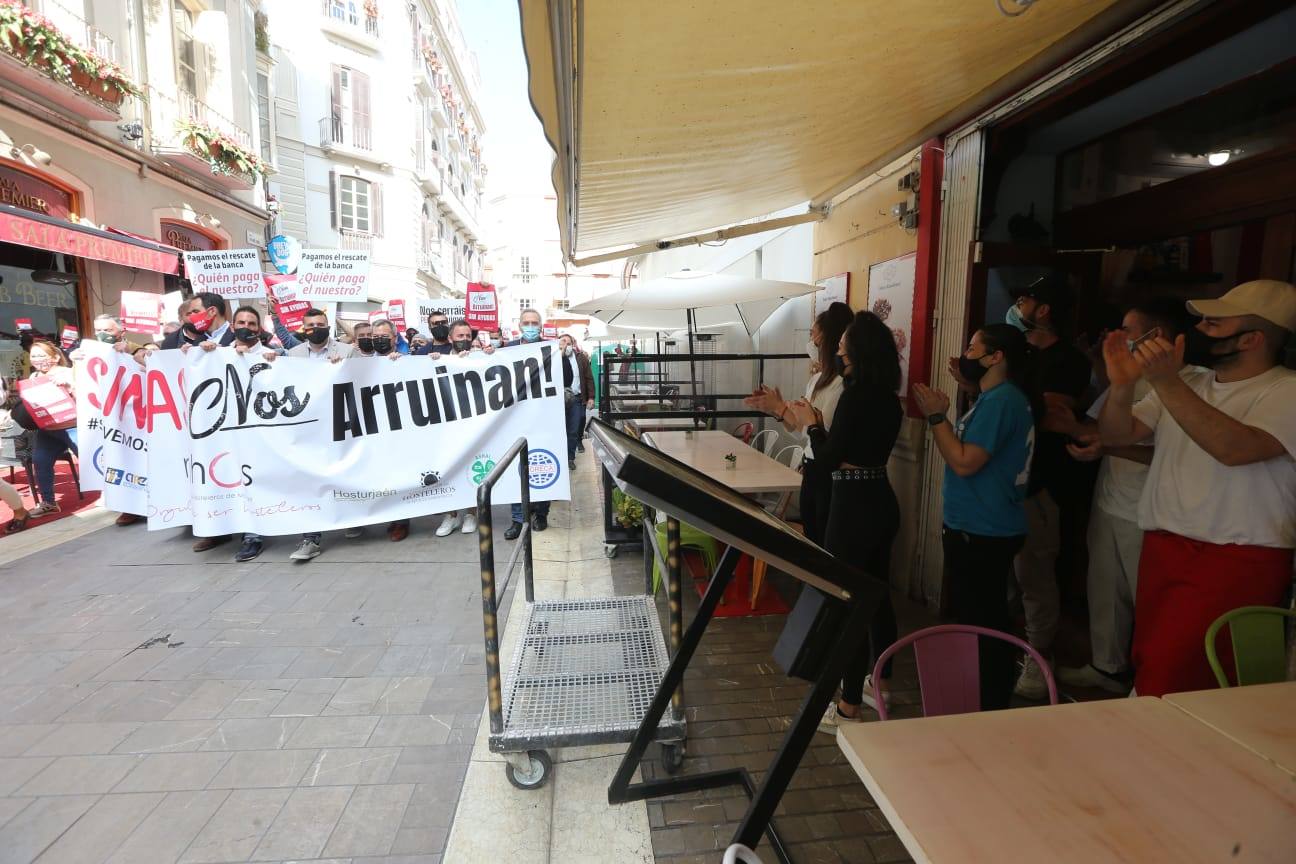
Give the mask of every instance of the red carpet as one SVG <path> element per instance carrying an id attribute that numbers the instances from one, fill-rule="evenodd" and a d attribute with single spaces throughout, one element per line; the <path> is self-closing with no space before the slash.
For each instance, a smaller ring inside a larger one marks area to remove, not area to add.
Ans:
<path id="1" fill-rule="evenodd" d="M 750 600 L 752 560 L 744 554 L 738 565 L 736 573 L 715 613 L 715 617 L 752 617 L 787 614 L 791 609 L 776 591 L 767 575 L 754 608 Z M 705 592 L 709 576 L 700 555 L 691 549 L 684 549 L 684 577 L 692 581 L 700 598 Z"/>
<path id="2" fill-rule="evenodd" d="M 55 500 L 61 508 L 60 512 L 29 520 L 28 528 L 52 522 L 96 505 L 100 496 L 99 492 L 86 492 L 82 500 L 73 480 L 67 461 L 60 460 L 56 465 L 55 474 Z M 0 467 L 0 477 L 11 483 L 23 498 L 25 506 L 30 510 L 34 505 L 34 499 L 28 484 L 26 473 L 22 468 L 14 468 L 11 479 L 8 466 Z M 0 502 L 0 526 L 6 525 L 13 517 L 13 511 L 6 505 Z"/>

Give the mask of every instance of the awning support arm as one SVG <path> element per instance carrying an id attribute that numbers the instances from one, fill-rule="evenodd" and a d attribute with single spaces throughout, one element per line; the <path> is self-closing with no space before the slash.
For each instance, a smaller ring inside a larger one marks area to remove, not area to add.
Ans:
<path id="1" fill-rule="evenodd" d="M 570 261 L 573 266 L 580 267 L 685 246 L 721 241 L 780 229 L 802 224 L 821 221 L 828 216 L 830 209 L 827 204 L 800 214 L 732 226 L 686 237 L 643 244 L 621 250 L 584 257 L 575 257 Z"/>

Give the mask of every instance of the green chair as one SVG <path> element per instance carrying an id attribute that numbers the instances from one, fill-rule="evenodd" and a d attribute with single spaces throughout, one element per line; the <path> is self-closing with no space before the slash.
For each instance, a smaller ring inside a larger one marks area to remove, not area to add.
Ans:
<path id="1" fill-rule="evenodd" d="M 1221 688 L 1231 687 L 1228 677 L 1217 656 L 1215 648 L 1217 633 L 1227 623 L 1234 656 L 1235 671 L 1239 686 L 1286 681 L 1287 658 L 1286 653 L 1285 625 L 1288 618 L 1296 618 L 1296 610 L 1278 607 L 1244 606 L 1225 613 L 1215 620 L 1206 632 L 1205 643 L 1207 658 Z"/>
<path id="2" fill-rule="evenodd" d="M 719 560 L 719 544 L 715 539 L 689 524 L 680 522 L 680 543 L 681 551 L 686 548 L 696 549 L 700 553 L 709 574 L 714 572 Z M 659 546 L 666 554 L 666 522 L 656 524 L 656 538 Z M 653 594 L 657 593 L 661 584 L 661 575 L 659 569 L 659 562 L 654 554 L 653 567 Z"/>

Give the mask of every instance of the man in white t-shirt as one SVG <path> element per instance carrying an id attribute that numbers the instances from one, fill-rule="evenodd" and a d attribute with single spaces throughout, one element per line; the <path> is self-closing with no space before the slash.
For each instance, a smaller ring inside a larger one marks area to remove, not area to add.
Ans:
<path id="1" fill-rule="evenodd" d="M 1296 286 L 1271 279 L 1242 283 L 1217 300 L 1189 301 L 1188 310 L 1203 317 L 1197 328 L 1174 340 L 1150 339 L 1129 352 L 1123 333 L 1112 334 L 1103 345 L 1111 391 L 1099 417 L 1102 440 L 1114 447 L 1154 439 L 1155 451 L 1139 506 L 1139 523 L 1146 533 L 1139 567 L 1133 652 L 1136 692 L 1153 696 L 1217 686 L 1203 649 L 1205 631 L 1220 614 L 1243 605 L 1278 605 L 1291 581 L 1296 530 L 1296 373 L 1279 365 L 1286 345 L 1296 328 Z M 1231 645 L 1223 638 L 1216 646 L 1225 669 L 1232 665 Z M 1153 391 L 1135 406 L 1134 387 L 1141 376 Z M 1185 359 L 1213 370 L 1179 376 Z"/>

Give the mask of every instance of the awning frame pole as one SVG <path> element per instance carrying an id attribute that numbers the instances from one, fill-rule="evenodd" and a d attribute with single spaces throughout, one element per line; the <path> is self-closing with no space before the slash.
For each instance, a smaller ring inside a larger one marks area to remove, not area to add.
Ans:
<path id="1" fill-rule="evenodd" d="M 572 266 L 581 267 L 674 248 L 720 241 L 767 232 L 797 225 L 823 221 L 829 214 L 831 207 L 824 205 L 803 213 L 729 227 L 676 239 L 655 241 L 620 250 L 583 257 L 573 257 L 571 261 Z"/>

